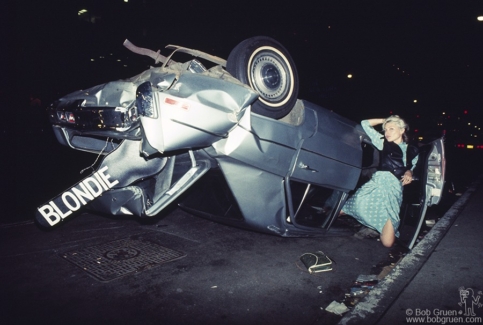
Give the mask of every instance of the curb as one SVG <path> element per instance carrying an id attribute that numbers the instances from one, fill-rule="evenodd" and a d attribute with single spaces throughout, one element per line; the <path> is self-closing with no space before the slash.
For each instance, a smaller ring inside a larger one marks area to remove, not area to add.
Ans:
<path id="1" fill-rule="evenodd" d="M 433 227 L 417 245 L 413 248 L 380 283 L 350 311 L 339 321 L 338 325 L 362 324 L 376 324 L 381 318 L 419 271 L 457 218 L 466 205 L 472 195 L 479 187 L 483 179 L 483 174 L 469 186 L 465 192 Z"/>

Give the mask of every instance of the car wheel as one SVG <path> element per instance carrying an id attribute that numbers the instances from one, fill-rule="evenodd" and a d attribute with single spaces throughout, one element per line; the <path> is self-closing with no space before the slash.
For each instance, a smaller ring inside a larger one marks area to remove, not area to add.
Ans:
<path id="1" fill-rule="evenodd" d="M 259 93 L 259 98 L 252 106 L 252 112 L 268 117 L 278 119 L 283 117 L 289 113 L 297 100 L 299 84 L 298 75 L 294 62 L 287 50 L 278 42 L 271 38 L 263 36 L 257 36 L 245 40 L 237 45 L 231 52 L 227 60 L 226 70 L 236 78 L 243 82 Z"/>

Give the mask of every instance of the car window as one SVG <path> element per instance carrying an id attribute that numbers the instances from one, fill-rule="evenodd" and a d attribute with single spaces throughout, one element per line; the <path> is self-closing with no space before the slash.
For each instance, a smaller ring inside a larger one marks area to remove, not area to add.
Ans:
<path id="1" fill-rule="evenodd" d="M 295 225 L 300 226 L 318 228 L 323 228 L 327 227 L 330 219 L 341 198 L 342 191 L 340 191 L 311 184 L 307 184 L 295 181 L 290 181 L 290 184 L 292 196 L 292 202 L 295 212 Z"/>

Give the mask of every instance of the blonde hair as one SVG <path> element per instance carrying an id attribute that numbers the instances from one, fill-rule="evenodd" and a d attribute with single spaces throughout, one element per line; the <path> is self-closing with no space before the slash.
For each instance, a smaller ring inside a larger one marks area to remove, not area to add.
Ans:
<path id="1" fill-rule="evenodd" d="M 386 124 L 391 122 L 396 124 L 399 128 L 404 129 L 405 131 L 402 136 L 404 141 L 404 142 L 408 142 L 408 137 L 406 134 L 407 131 L 409 131 L 409 127 L 407 123 L 400 117 L 397 115 L 392 115 L 385 119 L 382 126 L 384 131 L 385 129 Z"/>

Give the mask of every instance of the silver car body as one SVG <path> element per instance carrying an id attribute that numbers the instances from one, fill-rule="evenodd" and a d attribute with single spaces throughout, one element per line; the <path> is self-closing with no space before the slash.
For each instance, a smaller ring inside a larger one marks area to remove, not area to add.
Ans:
<path id="1" fill-rule="evenodd" d="M 196 60 L 174 64 L 170 58 L 162 58 L 163 66 L 152 68 L 130 79 L 111 82 L 67 95 L 51 105 L 50 114 L 54 132 L 59 142 L 74 149 L 105 155 L 94 173 L 38 208 L 37 219 L 42 224 L 49 226 L 55 225 L 85 205 L 94 210 L 116 215 L 155 216 L 210 171 L 220 174 L 222 185 L 212 183 L 180 200 L 180 206 L 190 212 L 224 223 L 283 236 L 312 236 L 338 234 L 337 230 L 329 231 L 346 198 L 361 183 L 361 174 L 377 165 L 377 157 L 368 137 L 359 124 L 322 107 L 303 100 L 298 100 L 288 116 L 278 120 L 251 113 L 251 105 L 258 97 L 258 93 L 236 79 L 223 69 L 224 60 L 193 50 L 172 46 L 176 50 L 202 57 L 216 63 L 214 67 L 207 69 Z M 428 186 L 424 206 L 437 203 L 444 180 L 444 153 L 441 141 L 432 145 L 433 163 L 424 186 Z M 214 205 L 207 204 L 206 191 L 218 190 L 226 185 L 225 193 L 233 203 L 216 203 L 222 208 L 209 211 Z M 139 114 L 142 106 L 146 114 Z M 316 203 L 310 200 L 317 196 Z"/>

